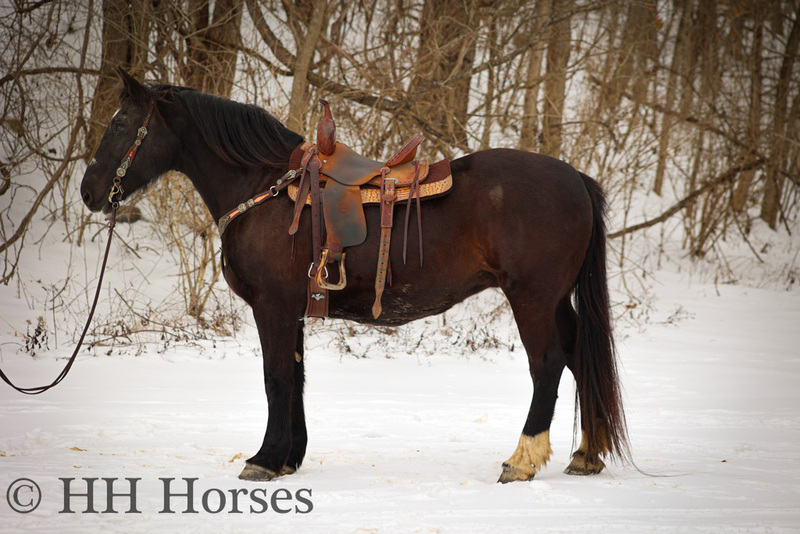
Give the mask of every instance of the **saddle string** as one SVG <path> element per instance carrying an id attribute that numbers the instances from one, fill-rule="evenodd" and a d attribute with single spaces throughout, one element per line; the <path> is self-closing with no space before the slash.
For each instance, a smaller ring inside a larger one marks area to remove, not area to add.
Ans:
<path id="1" fill-rule="evenodd" d="M 404 226 L 403 253 L 403 263 L 407 264 L 408 226 L 409 228 L 410 213 L 412 206 L 412 200 L 416 199 L 417 222 L 419 238 L 419 264 L 421 269 L 423 266 L 423 249 L 422 232 L 421 209 L 421 191 L 419 181 L 419 162 L 415 162 L 415 175 L 410 187 L 409 196 L 406 207 Z"/>

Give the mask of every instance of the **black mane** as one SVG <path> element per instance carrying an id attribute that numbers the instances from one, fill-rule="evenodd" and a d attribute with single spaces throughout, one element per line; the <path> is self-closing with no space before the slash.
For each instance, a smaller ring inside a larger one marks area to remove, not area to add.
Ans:
<path id="1" fill-rule="evenodd" d="M 245 104 L 184 87 L 154 85 L 150 87 L 160 99 L 179 101 L 184 104 L 206 142 L 216 155 L 230 164 L 242 167 L 269 167 L 282 169 L 286 167 L 292 150 L 303 141 L 303 137 L 288 129 L 268 112 L 262 108 L 251 104 Z"/>

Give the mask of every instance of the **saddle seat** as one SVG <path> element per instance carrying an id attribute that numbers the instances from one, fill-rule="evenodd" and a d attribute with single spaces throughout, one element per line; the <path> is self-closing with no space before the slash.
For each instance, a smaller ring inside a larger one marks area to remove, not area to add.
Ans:
<path id="1" fill-rule="evenodd" d="M 421 134 L 416 134 L 386 163 L 371 159 L 359 154 L 343 143 L 337 142 L 332 155 L 320 154 L 321 162 L 320 174 L 347 186 L 359 186 L 367 184 L 380 186 L 381 168 L 386 167 L 390 170 L 386 174 L 387 178 L 398 179 L 396 186 L 410 186 L 414 178 L 415 172 L 415 166 L 413 161 L 417 148 L 424 138 Z M 425 165 L 424 172 L 420 171 L 420 181 L 427 175 L 427 161 L 422 161 Z"/>
<path id="2" fill-rule="evenodd" d="M 448 172 L 443 175 L 440 168 L 443 162 L 429 164 L 427 160 L 416 161 L 407 161 L 391 166 L 385 163 L 362 156 L 340 141 L 336 146 L 334 156 L 319 156 L 322 162 L 319 179 L 324 198 L 324 191 L 331 180 L 346 186 L 355 186 L 359 187 L 362 204 L 380 203 L 380 191 L 382 179 L 394 181 L 398 203 L 407 200 L 411 192 L 410 188 L 416 176 L 417 182 L 421 184 L 430 178 L 431 182 L 438 182 L 435 187 L 423 187 L 421 198 L 426 198 L 446 191 L 452 183 Z M 291 184 L 288 188 L 289 197 L 296 201 L 300 185 Z M 305 205 L 311 205 L 311 196 L 309 192 L 305 200 Z M 385 166 L 388 170 L 384 178 L 382 178 L 381 171 Z M 420 171 L 416 172 L 417 163 Z"/>

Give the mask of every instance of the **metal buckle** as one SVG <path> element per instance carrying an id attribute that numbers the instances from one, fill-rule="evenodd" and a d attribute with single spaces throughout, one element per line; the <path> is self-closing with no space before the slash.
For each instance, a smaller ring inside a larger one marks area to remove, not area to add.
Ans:
<path id="1" fill-rule="evenodd" d="M 314 262 L 311 262 L 309 266 L 307 275 L 310 279 L 312 276 L 312 271 L 314 267 Z M 322 269 L 324 269 L 325 275 L 324 273 L 325 278 L 327 278 L 329 274 L 326 265 L 322 265 Z"/>

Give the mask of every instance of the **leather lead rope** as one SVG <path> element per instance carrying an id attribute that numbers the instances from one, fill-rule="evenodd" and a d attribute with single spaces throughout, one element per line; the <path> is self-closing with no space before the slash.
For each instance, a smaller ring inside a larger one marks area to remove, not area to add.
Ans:
<path id="1" fill-rule="evenodd" d="M 144 138 L 148 134 L 147 127 L 155 108 L 155 101 L 151 100 L 149 109 L 141 127 L 137 131 L 137 137 L 121 162 L 115 173 L 108 199 L 112 207 L 111 218 L 109 222 L 109 232 L 107 244 L 103 259 L 97 287 L 93 301 L 86 323 L 73 353 L 64 368 L 52 383 L 42 386 L 23 388 L 16 386 L 0 368 L 0 378 L 18 392 L 29 395 L 35 395 L 43 393 L 59 384 L 67 375 L 73 365 L 80 350 L 91 323 L 99 298 L 110 250 L 119 204 L 123 191 L 121 180 L 127 172 Z"/>
<path id="2" fill-rule="evenodd" d="M 98 302 L 110 249 L 114 228 L 116 224 L 116 219 L 118 207 L 118 202 L 112 203 L 112 215 L 109 224 L 109 229 L 108 240 L 103 260 L 97 287 L 92 305 L 86 323 L 73 353 L 64 368 L 54 381 L 48 385 L 26 388 L 18 387 L 8 378 L 4 372 L 0 369 L 0 378 L 18 392 L 28 395 L 35 395 L 43 393 L 59 384 L 67 375 L 75 361 L 80 350 L 92 320 Z"/>

